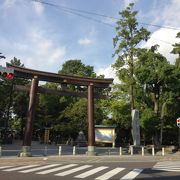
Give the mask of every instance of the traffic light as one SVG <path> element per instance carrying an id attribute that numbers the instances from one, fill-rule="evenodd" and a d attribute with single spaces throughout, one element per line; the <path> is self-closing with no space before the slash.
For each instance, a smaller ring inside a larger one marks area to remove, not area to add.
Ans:
<path id="1" fill-rule="evenodd" d="M 5 78 L 9 79 L 12 79 L 14 75 L 14 70 L 13 69 L 0 66 L 0 78 L 3 79 L 7 79 Z"/>
<path id="2" fill-rule="evenodd" d="M 180 117 L 178 118 L 177 119 L 176 122 L 177 120 L 177 125 L 180 129 Z"/>

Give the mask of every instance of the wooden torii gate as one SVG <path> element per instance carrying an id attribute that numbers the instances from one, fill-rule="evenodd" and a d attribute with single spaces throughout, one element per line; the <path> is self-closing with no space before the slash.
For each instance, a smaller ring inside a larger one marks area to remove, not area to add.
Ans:
<path id="1" fill-rule="evenodd" d="M 82 96 L 86 96 L 88 100 L 88 148 L 87 155 L 94 155 L 96 154 L 95 149 L 95 139 L 94 118 L 94 96 L 95 98 L 94 88 L 108 88 L 111 83 L 112 85 L 113 79 L 103 79 L 91 78 L 75 76 L 70 76 L 47 72 L 35 70 L 22 67 L 15 66 L 8 63 L 5 65 L 10 68 L 14 69 L 14 77 L 22 78 L 27 79 L 31 79 L 30 95 L 29 104 L 26 123 L 22 149 L 20 156 L 31 156 L 31 146 L 32 132 L 32 128 L 35 112 L 35 108 L 37 93 L 38 91 L 40 92 L 44 90 L 38 90 L 38 83 L 40 81 L 45 81 L 58 83 L 63 85 L 65 84 L 69 84 L 82 86 L 86 86 L 87 90 L 86 94 L 79 93 L 75 92 L 65 91 L 59 92 L 63 95 Z M 19 86 L 15 88 L 19 89 L 18 88 L 23 90 L 25 88 Z M 45 88 L 44 91 L 46 91 Z"/>

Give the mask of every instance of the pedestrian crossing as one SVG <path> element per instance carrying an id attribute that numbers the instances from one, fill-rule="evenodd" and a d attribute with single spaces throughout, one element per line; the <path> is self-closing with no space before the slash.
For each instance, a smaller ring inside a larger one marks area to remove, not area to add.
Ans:
<path id="1" fill-rule="evenodd" d="M 81 165 L 83 164 L 46 164 L 42 165 L 40 164 L 36 164 L 34 165 L 14 166 L 0 166 L 0 171 L 8 172 L 29 173 L 33 173 L 39 175 L 43 175 L 50 174 L 54 176 L 64 177 L 65 176 L 71 176 L 71 179 L 84 179 L 89 178 L 97 180 L 109 180 L 112 178 L 116 178 L 124 180 L 132 180 L 136 178 L 143 170 L 144 169 L 131 169 L 130 171 L 125 168 L 121 167 L 114 167 L 114 168 L 107 166 L 100 166 L 89 164 Z"/>
<path id="2" fill-rule="evenodd" d="M 176 172 L 180 172 L 180 161 L 162 161 L 164 162 L 159 162 L 154 165 L 152 169 L 154 170 L 165 171 Z"/>

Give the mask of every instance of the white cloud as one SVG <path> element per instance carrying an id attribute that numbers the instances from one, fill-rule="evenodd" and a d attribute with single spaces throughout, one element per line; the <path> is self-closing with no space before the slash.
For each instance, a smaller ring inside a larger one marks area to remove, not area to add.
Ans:
<path id="1" fill-rule="evenodd" d="M 31 47 L 29 47 L 29 53 L 34 52 L 31 54 L 31 58 L 28 58 L 28 63 L 29 66 L 33 66 L 35 67 L 40 66 L 40 68 L 47 66 L 47 70 L 49 66 L 53 66 L 53 64 L 57 64 L 59 62 L 60 64 L 61 59 L 63 59 L 66 53 L 66 51 L 65 47 L 62 47 L 56 46 L 50 38 L 45 36 L 44 33 L 37 29 L 32 29 L 29 34 L 28 36 L 29 42 Z M 35 62 L 32 60 L 35 59 Z"/>
<path id="2" fill-rule="evenodd" d="M 35 11 L 38 15 L 42 15 L 44 11 L 44 7 L 41 3 L 37 2 L 33 2 L 33 6 Z"/>
<path id="3" fill-rule="evenodd" d="M 7 42 L 6 40 L 6 44 L 4 44 L 9 51 L 8 54 L 6 52 L 6 61 L 11 59 L 15 56 L 17 58 L 21 60 L 21 61 L 26 67 L 34 69 L 38 69 L 43 71 L 56 72 L 58 71 L 58 69 L 63 62 L 64 61 L 64 57 L 66 54 L 66 49 L 64 46 L 56 45 L 51 38 L 45 35 L 48 33 L 42 31 L 38 29 L 29 29 L 28 33 L 24 36 L 22 40 L 18 40 L 17 42 Z M 4 42 L 1 36 L 0 41 L 2 40 Z"/>
<path id="4" fill-rule="evenodd" d="M 129 4 L 130 3 L 135 3 L 135 4 L 140 0 L 123 0 L 124 7 L 126 8 Z"/>
<path id="5" fill-rule="evenodd" d="M 13 6 L 16 2 L 16 0 L 5 0 L 3 4 L 4 8 L 9 8 Z"/>
<path id="6" fill-rule="evenodd" d="M 170 3 L 168 4 L 167 4 L 163 10 L 162 12 L 161 10 L 161 16 L 160 14 L 159 19 L 162 23 L 163 22 L 164 25 L 168 25 L 172 26 L 179 27 L 180 15 L 180 1 L 178 0 L 172 0 L 168 2 Z"/>
<path id="7" fill-rule="evenodd" d="M 97 70 L 97 75 L 104 75 L 106 79 L 107 78 L 113 78 L 114 79 L 113 83 L 115 83 L 115 84 L 120 82 L 116 75 L 116 74 L 115 70 L 110 66 L 112 65 L 109 66 L 105 68 L 101 68 Z"/>
<path id="8" fill-rule="evenodd" d="M 168 61 L 170 61 L 171 63 L 175 63 L 174 62 L 176 58 L 176 56 L 170 53 L 172 50 L 173 49 L 172 44 L 175 44 L 173 43 L 178 42 L 178 38 L 177 40 L 176 35 L 178 31 L 168 29 L 164 29 L 162 28 L 154 32 L 151 36 L 151 37 L 145 45 L 146 48 L 150 48 L 153 45 L 158 44 L 160 47 L 159 46 L 158 51 L 166 57 Z"/>
<path id="9" fill-rule="evenodd" d="M 84 38 L 79 39 L 78 43 L 81 45 L 88 45 L 93 43 L 94 42 L 90 39 L 86 37 Z"/>
<path id="10" fill-rule="evenodd" d="M 148 13 L 154 19 L 152 23 L 153 24 L 160 24 L 163 26 L 170 26 L 174 27 L 179 28 L 179 30 L 175 30 L 166 28 L 161 28 L 157 30 L 152 33 L 151 37 L 145 45 L 145 47 L 151 47 L 151 46 L 156 44 L 160 45 L 159 49 L 158 49 L 160 53 L 164 55 L 171 63 L 174 63 L 176 56 L 170 53 L 172 50 L 172 44 L 179 41 L 180 40 L 176 38 L 177 32 L 179 32 L 180 30 L 179 24 L 180 18 L 180 1 L 178 0 L 172 0 L 168 2 L 170 3 L 164 5 L 163 8 L 154 9 Z"/>

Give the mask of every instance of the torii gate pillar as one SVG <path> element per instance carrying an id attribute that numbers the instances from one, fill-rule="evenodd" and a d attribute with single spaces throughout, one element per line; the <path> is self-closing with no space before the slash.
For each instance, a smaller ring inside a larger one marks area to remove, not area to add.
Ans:
<path id="1" fill-rule="evenodd" d="M 87 155 L 92 156 L 96 155 L 95 148 L 95 134 L 94 119 L 94 86 L 95 85 L 91 84 L 89 85 L 88 86 L 88 148 Z"/>
<path id="2" fill-rule="evenodd" d="M 32 127 L 34 119 L 35 113 L 36 100 L 38 87 L 38 79 L 36 75 L 32 80 L 30 92 L 29 106 L 28 111 L 26 123 L 24 137 L 23 141 L 22 152 L 20 154 L 21 157 L 25 157 L 32 156 L 31 151 L 31 147 L 32 131 Z"/>

